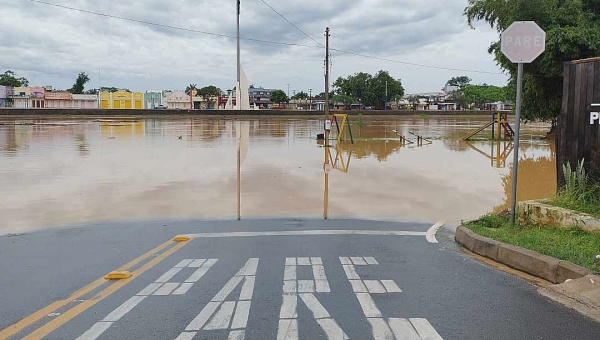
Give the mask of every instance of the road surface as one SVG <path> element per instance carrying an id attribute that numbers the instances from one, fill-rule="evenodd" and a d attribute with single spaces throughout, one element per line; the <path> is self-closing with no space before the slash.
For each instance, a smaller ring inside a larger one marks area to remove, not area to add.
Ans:
<path id="1" fill-rule="evenodd" d="M 538 294 L 535 286 L 519 278 L 492 268 L 465 255 L 454 242 L 452 233 L 443 228 L 434 236 L 433 224 L 342 220 L 246 220 L 242 221 L 187 221 L 115 223 L 0 237 L 0 339 L 236 339 L 277 340 L 316 339 L 598 339 L 600 325 Z M 104 275 L 116 269 L 131 271 L 134 275 L 127 280 L 105 281 Z M 191 240 L 183 242 L 170 241 L 176 235 L 187 235 Z"/>

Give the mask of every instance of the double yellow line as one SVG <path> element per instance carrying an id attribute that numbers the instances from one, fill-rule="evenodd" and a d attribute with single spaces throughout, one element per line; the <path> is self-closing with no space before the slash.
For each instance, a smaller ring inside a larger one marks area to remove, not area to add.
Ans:
<path id="1" fill-rule="evenodd" d="M 178 242 L 178 243 L 146 263 L 131 273 L 134 275 L 128 279 L 116 281 L 94 296 L 90 299 L 82 302 L 53 319 L 23 338 L 28 340 L 41 339 L 105 298 L 109 296 L 143 273 L 156 265 L 169 256 L 182 248 L 188 242 Z M 75 292 L 67 299 L 56 301 L 45 307 L 24 318 L 0 332 L 0 339 L 7 339 L 12 336 L 21 332 L 28 327 L 55 311 L 95 290 L 107 281 L 103 276 Z M 139 263 L 160 252 L 174 243 L 171 239 L 120 267 L 116 271 L 123 271 L 128 270 Z"/>

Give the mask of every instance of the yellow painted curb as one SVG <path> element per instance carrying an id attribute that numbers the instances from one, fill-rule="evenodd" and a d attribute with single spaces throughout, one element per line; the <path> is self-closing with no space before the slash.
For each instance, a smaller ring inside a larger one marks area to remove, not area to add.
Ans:
<path id="1" fill-rule="evenodd" d="M 190 239 L 190 237 L 186 236 L 177 236 L 173 238 L 172 241 L 177 242 L 182 242 L 189 241 Z"/>
<path id="2" fill-rule="evenodd" d="M 129 271 L 115 271 L 111 272 L 104 277 L 107 280 L 118 280 L 127 279 L 131 277 L 132 277 L 132 273 Z"/>

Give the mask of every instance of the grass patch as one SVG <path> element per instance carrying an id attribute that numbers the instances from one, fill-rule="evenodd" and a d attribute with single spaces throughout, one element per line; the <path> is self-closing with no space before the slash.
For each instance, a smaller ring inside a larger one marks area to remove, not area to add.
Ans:
<path id="1" fill-rule="evenodd" d="M 510 226 L 508 215 L 488 214 L 477 220 L 466 223 L 463 225 L 478 234 L 499 241 L 528 249 L 563 260 L 568 261 L 589 269 L 600 274 L 600 269 L 596 261 L 596 255 L 600 254 L 600 234 L 586 231 L 576 227 L 567 229 L 561 228 L 530 225 L 522 227 L 518 225 L 514 227 Z"/>
<path id="2" fill-rule="evenodd" d="M 584 167 L 584 160 L 581 160 L 574 171 L 569 164 L 563 166 L 563 171 L 565 179 L 565 185 L 554 199 L 550 200 L 550 204 L 560 207 L 577 211 L 589 214 L 600 219 L 600 184 L 589 179 Z"/>

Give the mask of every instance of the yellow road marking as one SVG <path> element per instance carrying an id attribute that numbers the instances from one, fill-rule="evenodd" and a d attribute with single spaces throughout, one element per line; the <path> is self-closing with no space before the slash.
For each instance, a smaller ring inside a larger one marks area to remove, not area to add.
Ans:
<path id="1" fill-rule="evenodd" d="M 85 286 L 75 292 L 69 297 L 67 299 L 56 301 L 13 324 L 5 329 L 0 331 L 0 339 L 6 339 L 22 331 L 26 328 L 58 309 L 87 294 L 108 281 L 102 277 Z M 174 243 L 169 240 L 140 256 L 132 260 L 116 270 L 126 270 Z"/>
<path id="2" fill-rule="evenodd" d="M 149 269 L 153 267 L 172 254 L 180 249 L 188 243 L 186 242 L 182 242 L 174 246 L 148 262 L 133 272 L 133 276 L 131 278 L 118 281 L 106 288 L 91 299 L 82 302 L 76 306 L 63 313 L 59 316 L 37 329 L 27 336 L 22 339 L 26 340 L 34 340 L 41 339 L 78 315 L 110 295 L 117 291 L 125 285 L 141 275 L 142 274 Z"/>

